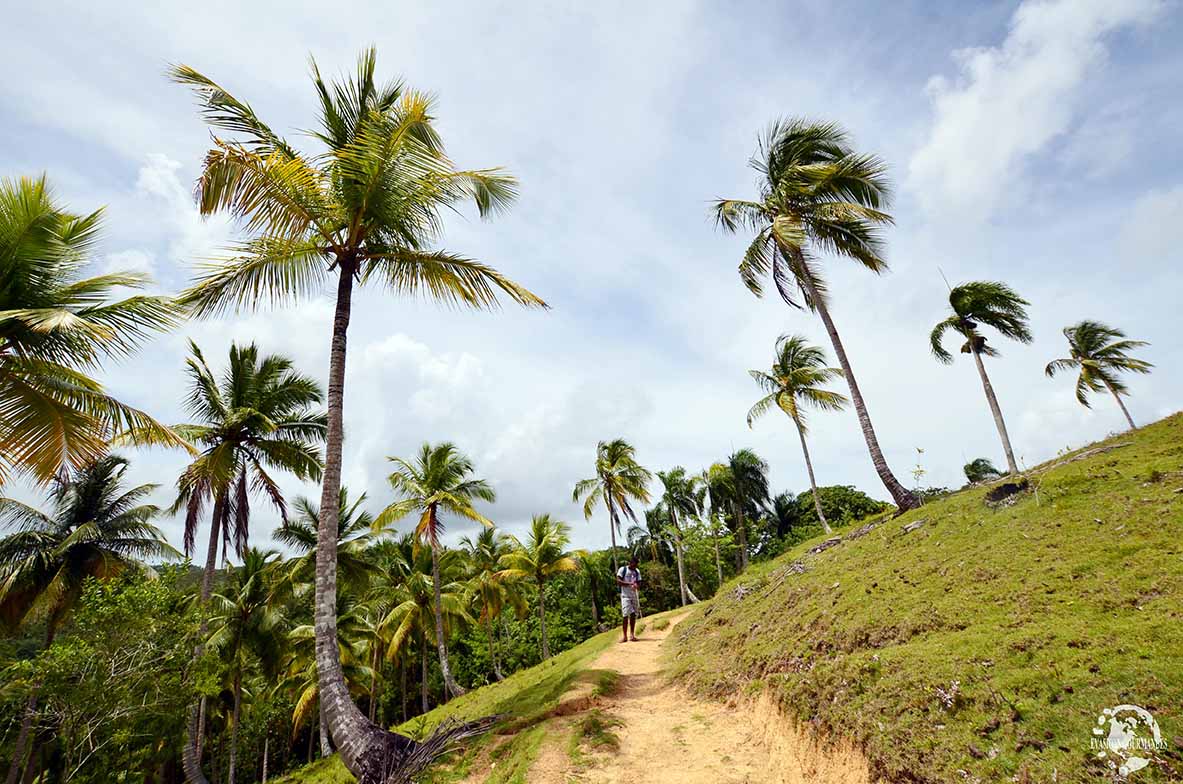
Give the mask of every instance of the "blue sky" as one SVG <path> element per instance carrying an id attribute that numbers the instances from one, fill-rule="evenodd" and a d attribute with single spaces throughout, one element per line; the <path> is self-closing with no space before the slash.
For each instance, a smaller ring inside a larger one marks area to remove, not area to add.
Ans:
<path id="1" fill-rule="evenodd" d="M 989 366 L 1017 451 L 1029 465 L 1123 426 L 1113 401 L 1098 399 L 1090 412 L 1074 402 L 1070 379 L 1045 380 L 1042 365 L 1064 352 L 1060 328 L 1084 317 L 1107 321 L 1153 344 L 1144 355 L 1158 366 L 1153 376 L 1131 380 L 1133 415 L 1143 422 L 1176 411 L 1183 369 L 1178 336 L 1183 230 L 1183 172 L 1176 132 L 1183 123 L 1183 25 L 1178 5 L 1151 0 L 984 4 L 814 2 L 749 4 L 670 3 L 524 4 L 166 4 L 147 12 L 127 4 L 26 4 L 12 11 L 0 57 L 9 76 L 0 86 L 0 174 L 49 174 L 62 201 L 79 212 L 107 204 L 107 233 L 94 267 L 149 269 L 167 292 L 183 287 L 194 261 L 211 256 L 236 233 L 227 220 L 200 220 L 189 197 L 208 138 L 188 94 L 162 77 L 168 62 L 191 64 L 248 101 L 275 127 L 294 137 L 314 119 L 306 62 L 311 53 L 327 74 L 351 68 L 362 47 L 377 45 L 380 71 L 438 95 L 439 126 L 459 166 L 505 166 L 522 180 L 522 198 L 509 215 L 484 223 L 469 212 L 450 220 L 443 246 L 490 262 L 541 294 L 554 308 L 547 313 L 458 314 L 368 291 L 358 300 L 351 335 L 344 479 L 369 493 L 375 510 L 387 501 L 385 456 L 409 454 L 422 440 L 453 440 L 469 451 L 501 495 L 490 516 L 514 532 L 534 513 L 551 512 L 572 522 L 580 546 L 606 545 L 603 513 L 588 524 L 569 500 L 572 483 L 589 474 L 596 440 L 624 435 L 650 468 L 702 467 L 745 445 L 768 458 L 777 490 L 808 487 L 794 432 L 785 418 L 770 417 L 749 431 L 744 416 L 757 393 L 745 370 L 768 364 L 777 335 L 796 331 L 826 345 L 817 319 L 747 293 L 734 272 L 745 238 L 718 235 L 707 216 L 712 197 L 753 195 L 755 175 L 745 166 L 760 131 L 777 116 L 805 115 L 843 123 L 859 148 L 886 158 L 896 189 L 888 274 L 879 278 L 840 260 L 827 261 L 835 317 L 891 465 L 906 482 L 922 448 L 926 484 L 957 486 L 966 459 L 1002 456 L 972 363 L 939 366 L 929 355 L 926 335 L 946 307 L 943 280 L 1005 279 L 1032 302 L 1033 345 L 1007 347 Z M 293 356 L 307 373 L 325 377 L 331 302 L 321 297 L 297 308 L 192 324 L 106 372 L 110 388 L 167 421 L 181 421 L 183 342 L 191 336 L 215 359 L 236 339 Z M 852 484 L 882 497 L 852 412 L 814 416 L 812 449 L 819 482 Z M 172 485 L 184 457 L 155 451 L 136 458 L 136 479 Z M 276 518 L 259 500 L 255 542 L 265 543 Z M 289 493 L 317 493 L 285 480 Z"/>

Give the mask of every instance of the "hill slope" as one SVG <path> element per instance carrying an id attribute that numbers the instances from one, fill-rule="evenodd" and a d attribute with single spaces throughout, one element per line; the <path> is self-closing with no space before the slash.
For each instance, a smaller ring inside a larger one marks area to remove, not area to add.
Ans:
<path id="1" fill-rule="evenodd" d="M 843 541 L 815 553 L 820 538 L 741 575 L 679 627 L 674 670 L 699 690 L 719 696 L 741 690 L 772 693 L 784 713 L 826 734 L 852 740 L 864 748 L 875 774 L 893 782 L 1027 781 L 1096 782 L 1111 772 L 1089 747 L 1101 710 L 1124 703 L 1138 704 L 1154 713 L 1168 747 L 1158 754 L 1164 760 L 1136 773 L 1139 782 L 1183 781 L 1183 414 L 1034 468 L 1031 490 L 996 508 L 985 504 L 986 487 L 964 491 L 863 532 L 843 531 Z"/>

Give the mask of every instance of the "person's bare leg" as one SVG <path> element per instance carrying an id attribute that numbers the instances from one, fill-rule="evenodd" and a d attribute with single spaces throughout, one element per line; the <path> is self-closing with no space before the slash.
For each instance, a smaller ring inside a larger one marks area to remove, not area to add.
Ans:
<path id="1" fill-rule="evenodd" d="M 637 617 L 636 614 L 631 615 L 629 621 L 630 621 L 631 641 L 637 641 L 636 632 L 636 621 Z"/>
<path id="2" fill-rule="evenodd" d="M 623 637 L 621 642 L 627 642 L 629 638 L 628 630 L 629 624 L 629 618 L 632 616 L 625 616 L 623 620 Z"/>

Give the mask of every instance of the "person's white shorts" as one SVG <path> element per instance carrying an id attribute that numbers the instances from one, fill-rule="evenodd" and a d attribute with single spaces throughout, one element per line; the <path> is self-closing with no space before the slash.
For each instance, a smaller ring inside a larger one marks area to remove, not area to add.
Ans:
<path id="1" fill-rule="evenodd" d="M 639 615 L 639 598 L 635 595 L 622 594 L 621 598 L 622 614 L 626 618 L 632 615 Z"/>

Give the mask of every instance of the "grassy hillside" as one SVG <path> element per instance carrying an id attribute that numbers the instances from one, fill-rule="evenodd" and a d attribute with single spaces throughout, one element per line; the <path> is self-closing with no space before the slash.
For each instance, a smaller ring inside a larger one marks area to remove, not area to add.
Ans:
<path id="1" fill-rule="evenodd" d="M 540 665 L 518 672 L 502 681 L 467 693 L 395 729 L 413 737 L 423 737 L 448 716 L 466 720 L 492 715 L 506 715 L 502 729 L 515 732 L 508 742 L 499 743 L 496 735 L 486 741 L 496 744 L 497 771 L 489 784 L 524 782 L 524 774 L 538 749 L 542 734 L 539 722 L 558 704 L 560 697 L 580 679 L 594 679 L 597 673 L 588 669 L 593 659 L 617 639 L 618 632 L 614 630 L 596 636 Z M 304 767 L 286 776 L 275 779 L 278 784 L 346 784 L 355 780 L 334 755 Z M 462 777 L 477 750 L 474 746 L 469 755 L 433 771 L 435 782 L 457 781 Z"/>
<path id="2" fill-rule="evenodd" d="M 985 503 L 986 488 L 971 489 L 884 523 L 858 537 L 848 528 L 841 543 L 813 554 L 818 538 L 737 578 L 678 628 L 675 670 L 697 688 L 720 696 L 738 690 L 772 689 L 786 712 L 824 732 L 846 736 L 863 745 L 876 773 L 891 782 L 1104 781 L 1108 771 L 1088 745 L 1102 709 L 1129 702 L 1154 713 L 1168 744 L 1165 765 L 1137 772 L 1136 782 L 1183 781 L 1183 436 L 1183 414 L 1174 417 L 1094 446 L 1124 446 L 1056 466 L 1070 454 L 1033 471 L 1033 490 L 996 509 Z"/>

